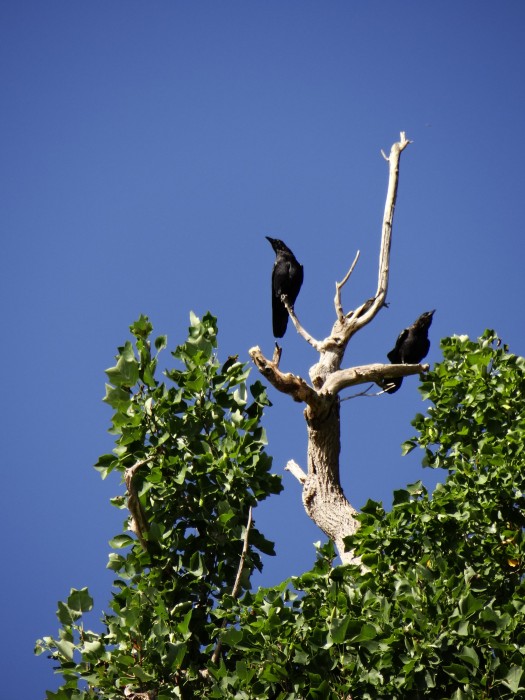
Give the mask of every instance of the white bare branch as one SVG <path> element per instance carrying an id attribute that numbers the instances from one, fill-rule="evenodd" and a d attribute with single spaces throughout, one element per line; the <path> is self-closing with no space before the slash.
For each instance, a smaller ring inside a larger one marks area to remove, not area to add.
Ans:
<path id="1" fill-rule="evenodd" d="M 303 328 L 298 319 L 295 313 L 294 309 L 290 304 L 287 295 L 281 295 L 281 300 L 286 308 L 291 319 L 297 331 L 312 347 L 318 351 L 320 351 L 321 343 L 314 338 Z"/>
<path id="2" fill-rule="evenodd" d="M 389 179 L 382 226 L 381 248 L 379 258 L 378 281 L 374 304 L 356 319 L 352 330 L 352 334 L 370 322 L 384 305 L 388 289 L 389 273 L 389 264 L 391 244 L 391 238 L 399 178 L 399 165 L 401 152 L 412 142 L 407 140 L 405 132 L 400 132 L 400 141 L 392 145 L 389 157 L 382 152 L 384 158 L 389 164 Z"/>
<path id="3" fill-rule="evenodd" d="M 334 299 L 334 303 L 337 317 L 340 322 L 343 322 L 344 316 L 341 300 L 341 289 L 346 283 L 350 277 L 356 265 L 360 255 L 360 251 L 358 250 L 351 266 L 347 273 L 341 282 L 336 282 L 336 294 Z"/>
<path id="4" fill-rule="evenodd" d="M 382 364 L 377 363 L 340 370 L 329 375 L 323 387 L 322 394 L 336 394 L 348 387 L 360 384 L 372 382 L 382 385 L 389 379 L 403 377 L 426 372 L 429 368 L 429 364 Z"/>

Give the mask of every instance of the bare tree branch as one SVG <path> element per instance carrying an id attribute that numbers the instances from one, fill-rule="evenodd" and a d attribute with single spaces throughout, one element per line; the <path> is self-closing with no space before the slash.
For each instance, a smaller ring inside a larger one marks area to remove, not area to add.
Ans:
<path id="1" fill-rule="evenodd" d="M 358 250 L 355 257 L 353 262 L 349 270 L 341 282 L 336 282 L 336 294 L 334 300 L 335 310 L 338 319 L 342 324 L 344 317 L 341 300 L 341 289 L 346 283 L 350 277 L 356 265 L 360 255 L 360 251 Z"/>
<path id="2" fill-rule="evenodd" d="M 401 153 L 412 142 L 407 140 L 405 132 L 400 132 L 400 141 L 392 145 L 389 157 L 383 156 L 389 164 L 389 180 L 383 219 L 381 244 L 379 260 L 378 283 L 375 298 L 375 302 L 366 313 L 361 315 L 357 320 L 353 330 L 353 334 L 372 320 L 384 304 L 388 288 L 389 272 L 389 263 L 391 244 L 391 238 L 399 178 L 399 165 Z"/>
<path id="3" fill-rule="evenodd" d="M 246 524 L 242 550 L 238 569 L 232 592 L 232 597 L 237 599 L 239 593 L 241 577 L 245 562 L 248 550 L 249 535 L 253 520 L 252 515 L 252 507 L 250 506 L 249 508 L 247 524 Z"/>
<path id="4" fill-rule="evenodd" d="M 318 351 L 320 351 L 320 342 L 313 338 L 301 325 L 295 313 L 294 308 L 290 304 L 287 295 L 281 295 L 281 299 L 297 331 L 312 347 Z"/>
<path id="5" fill-rule="evenodd" d="M 248 550 L 249 535 L 253 520 L 252 519 L 252 507 L 250 506 L 249 508 L 247 524 L 246 525 L 243 543 L 243 547 L 240 558 L 238 570 L 232 591 L 232 597 L 235 598 L 239 597 L 240 583 Z M 220 637 L 211 658 L 212 663 L 217 664 L 222 646 L 222 641 Z M 227 623 L 226 619 L 224 619 L 220 628 L 223 630 Z"/>
<path id="6" fill-rule="evenodd" d="M 348 387 L 360 384 L 371 382 L 381 385 L 388 379 L 408 376 L 425 372 L 430 368 L 428 364 L 423 365 L 419 364 L 412 365 L 408 364 L 381 364 L 377 363 L 368 365 L 356 367 L 340 370 L 329 375 L 323 387 L 322 394 L 336 394 Z"/>

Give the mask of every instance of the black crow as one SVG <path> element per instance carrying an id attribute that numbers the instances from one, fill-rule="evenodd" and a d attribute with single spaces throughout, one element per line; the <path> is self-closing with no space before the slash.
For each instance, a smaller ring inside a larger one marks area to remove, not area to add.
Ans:
<path id="1" fill-rule="evenodd" d="M 387 355 L 388 358 L 392 364 L 416 364 L 421 362 L 427 355 L 430 347 L 430 342 L 428 338 L 428 332 L 435 310 L 423 313 L 412 325 L 402 331 L 398 337 L 394 347 Z M 402 385 L 403 377 L 386 380 L 386 384 L 391 386 L 385 390 L 389 393 L 395 393 Z"/>
<path id="2" fill-rule="evenodd" d="M 281 295 L 287 295 L 289 304 L 293 307 L 303 282 L 303 267 L 297 260 L 292 252 L 281 240 L 267 237 L 276 254 L 272 275 L 272 320 L 274 337 L 279 338 L 284 336 L 288 321 L 288 313 L 281 299 Z"/>

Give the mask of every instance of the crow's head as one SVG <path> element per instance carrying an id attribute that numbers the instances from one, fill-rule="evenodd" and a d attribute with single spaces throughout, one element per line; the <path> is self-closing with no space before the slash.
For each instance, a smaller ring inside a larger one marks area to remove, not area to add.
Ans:
<path id="1" fill-rule="evenodd" d="M 266 236 L 266 239 L 271 243 L 272 247 L 276 254 L 280 252 L 284 253 L 293 254 L 292 252 L 286 245 L 282 240 L 273 238 Z"/>
<path id="2" fill-rule="evenodd" d="M 432 322 L 433 318 L 434 310 L 428 312 L 424 312 L 417 320 L 414 325 L 422 329 L 428 329 Z"/>

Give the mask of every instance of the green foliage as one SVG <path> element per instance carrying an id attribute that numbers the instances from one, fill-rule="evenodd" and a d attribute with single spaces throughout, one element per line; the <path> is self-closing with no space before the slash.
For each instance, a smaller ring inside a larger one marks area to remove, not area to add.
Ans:
<path id="1" fill-rule="evenodd" d="M 420 481 L 395 492 L 393 509 L 387 513 L 378 502 L 369 501 L 360 513 L 361 528 L 346 543 L 359 553 L 366 568 L 333 565 L 333 544 L 319 546 L 313 570 L 270 589 L 249 590 L 249 572 L 261 563 L 256 552 L 270 549 L 262 534 L 253 531 L 241 600 L 232 595 L 249 505 L 280 489 L 262 447 L 264 437 L 258 421 L 265 401 L 261 386 L 252 391 L 253 403 L 247 404 L 244 367 L 231 358 L 221 369 L 214 356 L 215 321 L 208 316 L 201 322 L 193 318 L 189 341 L 174 353 L 183 366 L 167 373 L 174 386 L 158 383 L 147 339 L 151 330 L 146 318 L 133 326 L 136 347 L 121 347 L 106 398 L 114 408 L 113 430 L 118 437 L 116 454 L 102 458 L 97 465 L 103 475 L 151 458 L 137 473 L 140 501 L 149 522 L 146 550 L 126 533 L 114 537 L 111 565 L 119 576 L 104 636 L 84 631 L 77 620 L 92 604 L 87 591 L 74 591 L 58 612 L 62 626 L 58 639 L 45 638 L 38 649 L 52 651 L 66 684 L 49 698 L 123 698 L 125 687 L 155 693 L 158 700 L 170 698 L 292 699 L 339 700 L 445 698 L 452 700 L 525 698 L 525 568 L 524 545 L 525 503 L 525 360 L 510 353 L 489 330 L 476 342 L 460 336 L 442 340 L 443 361 L 424 377 L 420 389 L 431 406 L 413 421 L 418 434 L 403 444 L 404 453 L 420 447 L 425 466 L 447 469 L 447 479 L 430 495 Z M 223 644 L 217 665 L 211 659 L 218 637 Z M 78 691 L 80 677 L 90 684 Z"/>
<path id="2" fill-rule="evenodd" d="M 217 321 L 208 313 L 201 321 L 192 314 L 188 340 L 174 351 L 175 367 L 165 372 L 166 382 L 157 378 L 158 353 L 167 346 L 164 335 L 152 342 L 157 354 L 152 355 L 151 323 L 143 316 L 130 327 L 135 343 L 128 341 L 119 349 L 116 365 L 107 370 L 106 402 L 114 409 L 111 432 L 117 436 L 114 454 L 101 456 L 96 466 L 103 478 L 114 470 L 131 479 L 130 493 L 112 499 L 115 506 L 130 509 L 142 525 L 139 538 L 130 533 L 127 519 L 122 533 L 112 539 L 108 567 L 116 573 L 110 613 L 104 616 L 105 633 L 86 632 L 77 620 L 93 605 L 87 591 L 72 591 L 67 603 L 59 603 L 58 617 L 62 625 L 58 639 L 47 637 L 38 643 L 37 652 L 50 651 L 66 683 L 57 693 L 48 693 L 48 698 L 122 698 L 125 689 L 135 692 L 154 686 L 159 698 L 186 697 L 186 686 L 194 693 L 205 684 L 202 675 L 217 642 L 224 616 L 223 601 L 231 598 L 241 556 L 250 507 L 282 489 L 279 477 L 270 474 L 271 460 L 264 450 L 266 438 L 260 423 L 263 410 L 268 403 L 263 386 L 257 382 L 247 389 L 248 368 L 232 356 L 221 366 L 216 356 Z M 252 525 L 239 590 L 248 590 L 251 572 L 262 567 L 260 552 L 273 555 L 273 545 Z"/>
<path id="3" fill-rule="evenodd" d="M 252 681 L 235 676 L 235 692 L 222 697 L 324 698 L 447 698 L 454 699 L 525 698 L 525 596 L 524 573 L 525 462 L 523 452 L 525 437 L 525 360 L 508 353 L 493 332 L 486 332 L 477 343 L 458 336 L 442 341 L 444 360 L 425 376 L 421 386 L 422 395 L 432 403 L 427 415 L 413 421 L 420 434 L 405 444 L 405 452 L 418 446 L 424 450 L 426 465 L 448 469 L 448 478 L 430 496 L 420 481 L 396 492 L 392 511 L 387 514 L 379 503 L 369 501 L 360 514 L 361 528 L 347 543 L 358 551 L 368 571 L 354 566 L 332 568 L 333 551 L 330 545 L 320 549 L 314 569 L 278 588 L 247 596 L 239 608 L 240 632 L 228 653 L 241 656 L 249 669 L 259 668 Z"/>
<path id="4" fill-rule="evenodd" d="M 361 528 L 347 543 L 358 551 L 368 571 L 352 566 L 332 568 L 332 546 L 322 548 L 313 570 L 275 589 L 247 595 L 239 609 L 241 631 L 228 653 L 239 654 L 248 668 L 260 668 L 253 681 L 235 676 L 235 692 L 222 697 L 338 698 L 525 698 L 525 615 L 524 554 L 525 468 L 523 450 L 525 435 L 525 360 L 508 353 L 493 332 L 486 332 L 478 342 L 456 337 L 442 341 L 444 360 L 425 376 L 421 386 L 422 395 L 432 403 L 427 415 L 413 421 L 420 435 L 405 443 L 405 452 L 419 445 L 424 451 L 427 466 L 447 468 L 449 476 L 430 496 L 420 481 L 396 492 L 392 511 L 387 514 L 379 503 L 368 501 L 360 516 Z"/>

